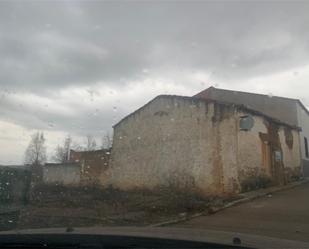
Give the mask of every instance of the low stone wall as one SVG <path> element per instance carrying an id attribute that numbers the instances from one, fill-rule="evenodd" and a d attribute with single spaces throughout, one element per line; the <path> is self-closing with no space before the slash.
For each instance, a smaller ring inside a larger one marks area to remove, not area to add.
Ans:
<path id="1" fill-rule="evenodd" d="M 23 203 L 27 202 L 29 193 L 31 178 L 31 173 L 30 169 L 23 166 L 14 167 L 6 166 L 0 166 L 0 204 L 13 203 Z"/>

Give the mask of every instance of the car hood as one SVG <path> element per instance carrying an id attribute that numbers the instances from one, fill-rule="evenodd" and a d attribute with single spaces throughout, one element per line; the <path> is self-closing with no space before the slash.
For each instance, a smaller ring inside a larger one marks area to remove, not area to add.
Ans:
<path id="1" fill-rule="evenodd" d="M 198 242 L 216 243 L 220 244 L 233 245 L 234 238 L 239 238 L 241 242 L 240 246 L 258 248 L 309 248 L 309 243 L 305 242 L 288 240 L 268 237 L 248 234 L 217 231 L 213 230 L 194 229 L 178 228 L 156 227 L 90 227 L 86 228 L 57 228 L 35 229 L 16 230 L 0 232 L 0 237 L 10 235 L 61 235 L 65 234 L 70 235 L 106 235 L 151 238 L 165 239 L 184 240 Z"/>

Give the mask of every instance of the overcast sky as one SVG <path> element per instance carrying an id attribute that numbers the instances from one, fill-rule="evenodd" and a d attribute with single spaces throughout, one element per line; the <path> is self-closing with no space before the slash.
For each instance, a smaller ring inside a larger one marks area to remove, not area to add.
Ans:
<path id="1" fill-rule="evenodd" d="M 294 1 L 288 2 L 270 1 L 200 1 L 122 2 L 32 1 L 0 1 L 0 164 L 22 164 L 25 149 L 33 132 L 40 130 L 46 132 L 48 152 L 51 156 L 56 145 L 61 142 L 66 134 L 70 133 L 77 143 L 83 143 L 83 135 L 92 134 L 100 141 L 100 137 L 110 131 L 113 124 L 157 95 L 166 94 L 192 95 L 212 85 L 217 87 L 291 97 L 301 99 L 305 105 L 309 106 L 309 2 Z"/>

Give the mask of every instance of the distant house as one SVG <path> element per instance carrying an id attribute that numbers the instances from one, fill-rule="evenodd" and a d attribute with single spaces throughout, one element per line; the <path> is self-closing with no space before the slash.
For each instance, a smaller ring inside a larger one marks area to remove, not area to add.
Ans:
<path id="1" fill-rule="evenodd" d="M 81 184 L 98 184 L 100 181 L 100 177 L 103 172 L 108 168 L 110 156 L 110 149 L 99 149 L 101 150 L 85 151 L 79 151 L 71 150 L 70 153 L 70 157 L 69 162 L 79 163 L 81 168 Z"/>
<path id="2" fill-rule="evenodd" d="M 145 188 L 154 189 L 160 186 L 168 186 L 183 189 L 191 189 L 207 195 L 221 195 L 245 191 L 262 185 L 269 180 L 274 184 L 284 184 L 302 176 L 302 166 L 300 148 L 299 127 L 243 105 L 227 103 L 203 98 L 162 95 L 157 97 L 136 111 L 124 118 L 114 126 L 113 147 L 111 157 L 111 164 L 103 184 L 111 184 L 115 187 L 123 189 Z"/>
<path id="3" fill-rule="evenodd" d="M 303 164 L 304 168 L 304 174 L 309 177 L 309 149 L 308 145 L 309 133 L 309 112 L 300 100 L 290 98 L 267 95 L 244 92 L 220 89 L 211 87 L 193 96 L 198 98 L 209 99 L 244 105 L 249 108 L 259 111 L 289 124 L 297 126 L 301 128 L 300 135 L 300 139 L 302 159 Z"/>

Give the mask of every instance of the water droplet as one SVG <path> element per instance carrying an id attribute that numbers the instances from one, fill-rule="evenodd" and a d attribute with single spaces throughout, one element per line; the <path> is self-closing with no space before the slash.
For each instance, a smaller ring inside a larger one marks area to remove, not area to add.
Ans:
<path id="1" fill-rule="evenodd" d="M 136 138 L 139 140 L 142 138 L 139 136 Z"/>
<path id="2" fill-rule="evenodd" d="M 9 223 L 13 223 L 13 220 L 8 220 Z"/>
<path id="3" fill-rule="evenodd" d="M 170 121 L 173 122 L 174 122 L 174 118 L 171 118 Z"/>
<path id="4" fill-rule="evenodd" d="M 109 155 L 111 153 L 109 152 L 105 152 L 105 154 Z"/>
<path id="5" fill-rule="evenodd" d="M 268 95 L 269 98 L 272 98 L 273 96 L 272 92 L 271 94 L 270 92 Z"/>
<path id="6" fill-rule="evenodd" d="M 97 116 L 99 112 L 99 108 L 98 110 L 97 108 L 93 114 L 95 116 Z"/>
<path id="7" fill-rule="evenodd" d="M 192 48 L 196 48 L 198 44 L 195 42 L 191 42 L 191 46 Z"/>
<path id="8" fill-rule="evenodd" d="M 146 68 L 141 71 L 145 74 L 149 73 L 149 69 Z"/>
<path id="9" fill-rule="evenodd" d="M 115 105 L 113 108 L 113 111 L 117 111 L 117 107 Z"/>

